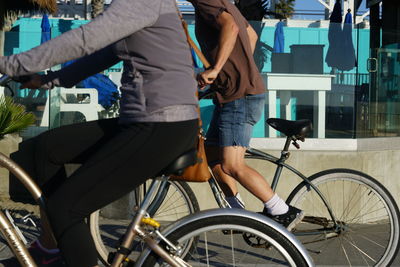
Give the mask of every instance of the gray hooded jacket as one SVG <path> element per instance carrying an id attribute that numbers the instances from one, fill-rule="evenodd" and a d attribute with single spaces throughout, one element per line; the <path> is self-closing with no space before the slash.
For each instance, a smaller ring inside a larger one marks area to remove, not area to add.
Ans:
<path id="1" fill-rule="evenodd" d="M 45 77 L 46 87 L 60 86 L 70 87 L 86 77 L 103 70 L 122 60 L 124 67 L 121 83 L 121 101 L 120 122 L 125 123 L 144 121 L 183 121 L 197 118 L 197 100 L 195 96 L 196 84 L 194 76 L 190 51 L 175 6 L 175 0 L 113 0 L 112 4 L 103 13 L 87 24 L 69 31 L 64 34 L 26 52 L 6 57 L 0 58 L 0 72 L 12 76 L 20 76 L 38 72 L 67 61 L 83 57 L 75 63 L 61 70 L 49 74 Z"/>

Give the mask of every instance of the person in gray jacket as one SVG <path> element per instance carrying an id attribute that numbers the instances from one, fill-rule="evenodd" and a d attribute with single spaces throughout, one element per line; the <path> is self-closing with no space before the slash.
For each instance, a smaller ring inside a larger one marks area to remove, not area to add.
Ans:
<path id="1" fill-rule="evenodd" d="M 194 147 L 198 128 L 197 111 L 198 102 L 194 94 L 197 89 L 190 52 L 182 26 L 177 14 L 174 0 L 114 0 L 106 11 L 87 24 L 66 33 L 26 52 L 0 58 L 0 72 L 13 77 L 32 74 L 30 81 L 22 85 L 27 88 L 52 88 L 56 86 L 70 87 L 87 77 L 111 66 L 122 60 L 123 69 L 119 118 L 87 122 L 58 128 L 46 132 L 34 138 L 35 153 L 34 157 L 35 169 L 35 176 L 43 187 L 48 200 L 47 215 L 59 248 L 68 266 L 79 267 L 97 266 L 97 257 L 95 247 L 84 218 L 94 211 L 125 195 L 150 177 L 154 176 L 181 154 Z M 64 69 L 43 75 L 32 75 L 61 63 L 78 58 L 82 58 Z M 64 163 L 82 163 L 81 167 L 66 179 Z M 39 266 L 48 266 L 53 262 L 42 255 L 37 257 Z M 51 254 L 50 245 L 38 242 L 33 246 Z"/>

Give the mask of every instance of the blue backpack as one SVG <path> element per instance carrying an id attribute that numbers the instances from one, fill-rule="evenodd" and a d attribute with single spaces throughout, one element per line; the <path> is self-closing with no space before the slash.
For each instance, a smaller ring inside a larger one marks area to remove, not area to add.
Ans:
<path id="1" fill-rule="evenodd" d="M 79 83 L 82 87 L 87 88 L 95 88 L 98 92 L 98 103 L 106 109 L 108 109 L 120 98 L 120 94 L 118 90 L 117 85 L 109 78 L 106 75 L 98 73 L 87 78 Z M 63 64 L 62 67 L 66 67 L 77 60 L 72 60 Z"/>
<path id="2" fill-rule="evenodd" d="M 82 83 L 85 88 L 93 88 L 97 89 L 98 93 L 98 100 L 99 104 L 103 106 L 106 109 L 110 108 L 119 98 L 120 96 L 117 86 L 112 80 L 105 75 L 103 74 L 96 74 L 89 77 L 82 81 Z"/>

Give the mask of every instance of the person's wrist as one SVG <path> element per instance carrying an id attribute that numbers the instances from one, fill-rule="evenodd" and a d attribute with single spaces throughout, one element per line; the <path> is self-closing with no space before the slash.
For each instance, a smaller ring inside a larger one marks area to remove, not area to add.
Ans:
<path id="1" fill-rule="evenodd" d="M 219 73 L 221 70 L 221 68 L 215 67 L 216 66 L 212 67 L 212 71 L 216 73 L 216 74 L 220 74 Z"/>

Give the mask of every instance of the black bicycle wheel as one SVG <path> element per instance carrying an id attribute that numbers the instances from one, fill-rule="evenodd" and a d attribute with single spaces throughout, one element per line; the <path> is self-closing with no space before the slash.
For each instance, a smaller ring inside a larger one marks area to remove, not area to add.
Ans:
<path id="1" fill-rule="evenodd" d="M 119 200 L 107 206 L 102 209 L 91 214 L 88 221 L 91 233 L 100 259 L 104 264 L 108 265 L 108 257 L 109 253 L 115 250 L 119 243 L 122 236 L 125 232 L 134 215 L 133 207 L 142 201 L 151 181 L 150 180 L 142 185 L 126 196 Z M 196 198 L 191 188 L 186 182 L 178 181 L 168 181 L 168 190 L 162 201 L 159 205 L 153 218 L 160 222 L 163 227 L 185 216 L 199 211 L 200 209 Z M 131 256 L 132 260 L 136 258 L 143 248 L 141 242 L 134 243 L 135 249 Z"/>
<path id="2" fill-rule="evenodd" d="M 278 266 L 308 266 L 301 252 L 284 236 L 278 231 L 272 227 L 253 219 L 241 216 L 229 215 L 221 216 L 203 217 L 177 228 L 165 237 L 179 248 L 184 248 L 179 256 L 192 266 L 204 265 L 209 266 L 265 266 L 269 265 Z M 150 267 L 167 265 L 152 251 L 145 260 L 143 266 Z M 252 246 L 247 243 L 244 236 L 250 237 L 255 240 L 258 240 L 262 246 Z M 170 246 L 160 243 L 164 248 L 168 250 Z M 193 242 L 193 245 L 188 245 L 187 242 Z M 197 238 L 196 242 L 192 241 Z"/>
<path id="3" fill-rule="evenodd" d="M 294 233 L 308 250 L 317 265 L 362 266 L 389 266 L 394 259 L 399 249 L 399 210 L 392 196 L 379 182 L 367 175 L 357 171 L 345 169 L 331 169 L 312 175 L 309 180 L 319 189 L 326 199 L 338 223 L 335 227 L 326 207 L 316 192 L 303 182 L 294 189 L 288 198 L 287 202 L 305 211 L 305 218 L 296 228 Z"/>

